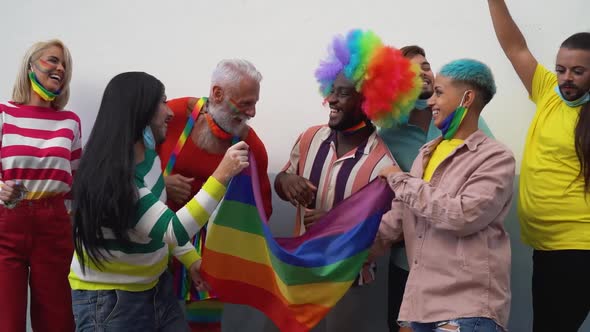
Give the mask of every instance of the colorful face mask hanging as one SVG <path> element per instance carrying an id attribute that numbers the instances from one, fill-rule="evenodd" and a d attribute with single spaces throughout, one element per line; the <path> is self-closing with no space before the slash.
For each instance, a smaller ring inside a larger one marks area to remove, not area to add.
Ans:
<path id="1" fill-rule="evenodd" d="M 30 72 L 29 73 L 29 77 L 31 84 L 32 90 L 44 100 L 50 102 L 54 100 L 59 95 L 60 91 L 55 92 L 55 93 L 48 90 L 38 81 L 36 76 L 34 72 L 32 71 Z"/>
<path id="2" fill-rule="evenodd" d="M 443 121 L 438 127 L 441 131 L 444 139 L 450 139 L 454 137 L 462 122 L 467 113 L 468 109 L 462 105 L 463 103 L 467 92 L 466 90 L 458 107 L 446 118 Z"/>
<path id="3" fill-rule="evenodd" d="M 42 72 L 47 74 L 51 72 L 56 67 L 51 64 L 47 62 L 42 59 L 38 59 L 37 63 L 30 63 L 31 70 L 29 73 L 29 77 L 33 91 L 43 99 L 43 100 L 51 102 L 60 94 L 60 91 L 52 92 L 48 90 L 39 82 L 35 73 L 33 70 L 33 66 L 38 70 Z"/>

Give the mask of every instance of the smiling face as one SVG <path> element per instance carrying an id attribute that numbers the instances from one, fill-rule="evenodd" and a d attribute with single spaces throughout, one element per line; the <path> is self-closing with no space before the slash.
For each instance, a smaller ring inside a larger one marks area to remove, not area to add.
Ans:
<path id="1" fill-rule="evenodd" d="M 409 59 L 411 63 L 419 66 L 420 70 L 420 76 L 422 80 L 423 84 L 421 93 L 419 97 L 421 99 L 427 99 L 431 97 L 433 93 L 434 81 L 434 75 L 432 71 L 431 66 L 424 56 L 420 54 L 417 54 Z"/>
<path id="2" fill-rule="evenodd" d="M 214 100 L 208 106 L 208 111 L 219 126 L 227 132 L 235 136 L 241 136 L 248 128 L 248 121 L 256 115 L 256 105 L 259 99 L 260 85 L 257 81 L 251 78 L 245 77 L 240 80 L 237 88 L 231 89 L 214 86 L 213 89 Z"/>
<path id="3" fill-rule="evenodd" d="M 60 47 L 53 45 L 42 51 L 39 58 L 33 61 L 31 61 L 30 66 L 40 84 L 47 90 L 53 92 L 59 91 L 63 86 L 65 76 L 66 68 L 63 51 Z"/>
<path id="4" fill-rule="evenodd" d="M 167 98 L 165 94 L 164 94 L 159 102 L 158 101 L 157 109 L 150 123 L 150 127 L 154 135 L 155 140 L 157 145 L 163 143 L 166 138 L 167 126 L 168 122 L 172 119 L 173 113 L 167 104 Z"/>
<path id="5" fill-rule="evenodd" d="M 354 84 L 344 76 L 341 72 L 334 81 L 331 91 L 326 100 L 329 103 L 330 111 L 328 124 L 331 129 L 341 131 L 352 127 L 358 124 L 366 118 L 366 117 L 362 110 L 362 95 L 356 91 Z"/>
<path id="6" fill-rule="evenodd" d="M 459 87 L 454 84 L 452 79 L 441 75 L 437 75 L 434 86 L 434 92 L 430 99 L 429 97 L 428 104 L 432 111 L 434 123 L 439 129 L 444 121 L 452 112 L 454 112 L 461 103 L 466 90 Z"/>

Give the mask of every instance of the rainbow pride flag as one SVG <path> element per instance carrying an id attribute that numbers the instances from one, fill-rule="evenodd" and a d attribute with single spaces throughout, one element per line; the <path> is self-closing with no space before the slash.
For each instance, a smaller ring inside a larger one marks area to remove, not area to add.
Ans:
<path id="1" fill-rule="evenodd" d="M 209 230 L 203 251 L 202 276 L 209 283 L 220 300 L 224 302 L 249 305 L 263 312 L 284 332 L 299 332 L 308 331 L 318 323 L 348 290 L 365 262 L 379 225 L 382 214 L 388 210 L 394 195 L 384 180 L 375 180 L 360 191 L 337 205 L 304 235 L 293 238 L 273 238 L 268 226 L 263 207 L 254 159 L 250 156 L 250 167 L 232 179 L 218 213 Z"/>

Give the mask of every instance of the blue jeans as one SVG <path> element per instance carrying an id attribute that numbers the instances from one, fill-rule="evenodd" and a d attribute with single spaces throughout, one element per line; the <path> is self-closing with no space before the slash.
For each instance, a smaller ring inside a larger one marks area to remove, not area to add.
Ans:
<path id="1" fill-rule="evenodd" d="M 172 279 L 170 273 L 166 271 L 161 276 L 156 286 L 150 290 L 139 292 L 134 292 L 118 290 L 102 290 L 96 291 L 72 290 L 72 299 L 74 316 L 77 332 L 130 332 L 134 331 L 149 332 L 162 332 L 189 331 L 183 312 L 173 292 Z"/>
<path id="2" fill-rule="evenodd" d="M 413 332 L 500 332 L 504 330 L 492 320 L 488 318 L 477 317 L 473 318 L 464 318 L 456 319 L 444 322 L 426 323 L 410 323 L 413 330 Z M 448 327 L 442 327 L 446 325 Z"/>

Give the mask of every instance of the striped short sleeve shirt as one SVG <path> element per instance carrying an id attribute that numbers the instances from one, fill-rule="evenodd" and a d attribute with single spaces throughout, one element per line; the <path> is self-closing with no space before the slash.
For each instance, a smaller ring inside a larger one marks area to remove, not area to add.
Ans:
<path id="1" fill-rule="evenodd" d="M 374 132 L 361 144 L 341 157 L 337 157 L 336 148 L 336 133 L 327 126 L 316 126 L 308 129 L 299 137 L 292 150 L 289 161 L 283 169 L 286 173 L 299 175 L 309 180 L 318 188 L 315 199 L 314 205 L 307 208 L 321 209 L 328 211 L 335 205 L 356 192 L 376 177 L 382 169 L 396 163 L 382 139 Z M 303 212 L 301 207 L 297 214 L 295 234 L 300 234 L 304 232 L 302 220 Z"/>

